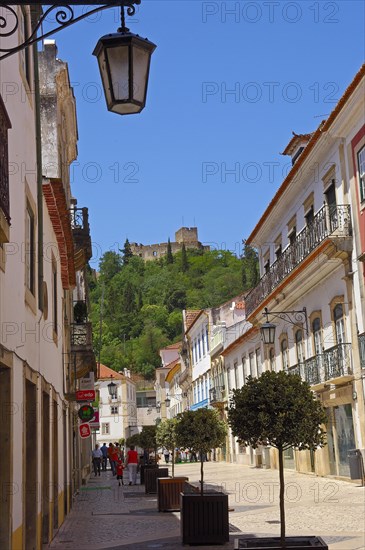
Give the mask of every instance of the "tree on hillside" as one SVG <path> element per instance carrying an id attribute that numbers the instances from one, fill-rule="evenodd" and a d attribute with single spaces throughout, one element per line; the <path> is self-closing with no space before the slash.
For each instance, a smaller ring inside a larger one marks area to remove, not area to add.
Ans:
<path id="1" fill-rule="evenodd" d="M 243 241 L 244 248 L 242 258 L 242 284 L 244 290 L 249 289 L 255 287 L 258 283 L 260 278 L 258 256 L 257 252 L 254 248 L 247 244 L 246 240 Z"/>
<path id="2" fill-rule="evenodd" d="M 325 433 L 320 426 L 326 423 L 327 419 L 324 409 L 311 390 L 309 384 L 303 381 L 299 375 L 282 372 L 266 371 L 258 378 L 248 377 L 245 385 L 240 389 L 234 389 L 228 408 L 228 422 L 234 435 L 242 445 L 256 448 L 260 445 L 270 445 L 278 450 L 279 459 L 280 499 L 281 543 L 285 547 L 284 472 L 284 465 L 283 454 L 286 449 L 295 448 L 300 451 L 309 449 L 313 451 L 325 445 Z"/>
<path id="3" fill-rule="evenodd" d="M 127 281 L 127 282 L 124 287 L 123 292 L 123 312 L 126 313 L 131 313 L 135 311 L 136 307 L 135 295 L 135 291 L 134 287 L 131 282 Z"/>
<path id="4" fill-rule="evenodd" d="M 124 244 L 124 246 L 122 250 L 121 251 L 123 255 L 122 257 L 123 261 L 123 265 L 128 265 L 129 262 L 132 257 L 133 259 L 133 254 L 131 248 L 128 238 L 127 238 Z"/>
<path id="5" fill-rule="evenodd" d="M 182 245 L 181 256 L 181 268 L 182 272 L 184 272 L 188 271 L 189 267 L 189 266 L 186 249 L 184 242 Z"/>
<path id="6" fill-rule="evenodd" d="M 167 251 L 166 258 L 166 262 L 167 264 L 171 264 L 174 262 L 174 258 L 173 257 L 171 245 L 170 238 L 168 240 Z"/>
<path id="7" fill-rule="evenodd" d="M 104 283 L 109 283 L 116 274 L 120 272 L 122 265 L 121 259 L 120 255 L 115 252 L 111 251 L 107 251 L 101 258 L 99 266 L 99 270 L 101 278 Z"/>

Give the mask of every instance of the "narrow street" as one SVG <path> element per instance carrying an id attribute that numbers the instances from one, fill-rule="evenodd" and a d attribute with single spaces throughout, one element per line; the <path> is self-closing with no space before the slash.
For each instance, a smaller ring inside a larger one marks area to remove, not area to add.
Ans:
<path id="1" fill-rule="evenodd" d="M 69 550 L 129 549 L 144 550 L 155 548 L 170 550 L 181 548 L 179 513 L 158 513 L 156 495 L 145 495 L 144 486 L 119 486 L 109 470 L 96 478 L 92 477 L 76 498 L 73 508 L 49 548 Z M 364 530 L 365 520 L 365 488 L 352 483 L 307 475 L 285 470 L 287 535 L 321 535 L 331 550 L 363 550 L 365 546 Z M 212 549 L 224 548 L 233 549 L 235 538 L 241 534 L 266 535 L 279 534 L 278 472 L 274 470 L 262 470 L 234 464 L 208 462 L 204 464 L 205 480 L 208 485 L 221 486 L 229 493 L 230 513 L 230 543 L 224 546 L 208 546 Z M 192 483 L 199 479 L 200 463 L 176 465 L 175 475 L 187 475 Z"/>

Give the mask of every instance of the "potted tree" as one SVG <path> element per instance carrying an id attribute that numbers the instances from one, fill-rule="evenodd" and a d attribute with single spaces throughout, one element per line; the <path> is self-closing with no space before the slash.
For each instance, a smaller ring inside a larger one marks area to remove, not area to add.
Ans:
<path id="1" fill-rule="evenodd" d="M 156 426 L 150 425 L 148 426 L 144 426 L 140 434 L 140 444 L 149 455 L 150 450 L 154 449 L 154 462 L 151 464 L 147 464 L 141 465 L 141 485 L 144 481 L 145 487 L 145 493 L 157 493 L 157 477 L 168 477 L 168 468 L 159 468 L 157 461 Z"/>
<path id="2" fill-rule="evenodd" d="M 284 480 L 284 461 L 283 454 L 285 450 L 293 447 L 298 450 L 314 450 L 325 445 L 325 433 L 321 427 L 326 421 L 326 414 L 321 404 L 316 399 L 308 384 L 301 379 L 300 375 L 288 374 L 284 371 L 278 372 L 266 371 L 258 378 L 248 377 L 246 384 L 240 389 L 233 390 L 228 409 L 228 422 L 232 430 L 233 435 L 237 437 L 241 444 L 255 448 L 269 445 L 277 449 L 279 462 L 280 493 L 279 498 L 281 532 L 280 537 L 266 538 L 240 538 L 238 548 L 252 549 L 263 548 L 283 548 L 290 550 L 307 549 L 311 547 L 329 548 L 319 537 L 286 537 L 284 498 L 285 485 Z"/>
<path id="3" fill-rule="evenodd" d="M 168 419 L 160 423 L 157 428 L 156 439 L 158 445 L 172 451 L 172 477 L 160 478 L 157 479 L 158 509 L 160 512 L 165 511 L 180 511 L 180 493 L 182 492 L 184 484 L 189 479 L 186 477 L 175 477 L 175 459 L 176 437 L 176 429 L 177 421 L 176 417 L 171 419 Z"/>
<path id="4" fill-rule="evenodd" d="M 204 458 L 211 449 L 219 447 L 224 443 L 227 431 L 225 423 L 219 419 L 217 412 L 213 409 L 202 408 L 194 411 L 189 410 L 179 414 L 176 426 L 176 439 L 178 447 L 188 448 L 195 453 L 199 453 L 200 463 L 200 492 L 185 492 L 181 494 L 181 531 L 183 544 L 203 544 L 207 545 L 222 544 L 229 541 L 228 495 L 217 491 L 204 491 Z"/>

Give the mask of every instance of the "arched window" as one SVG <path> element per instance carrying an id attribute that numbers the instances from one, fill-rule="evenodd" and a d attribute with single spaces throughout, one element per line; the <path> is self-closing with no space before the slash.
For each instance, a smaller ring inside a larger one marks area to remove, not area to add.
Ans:
<path id="1" fill-rule="evenodd" d="M 334 307 L 333 314 L 335 324 L 336 340 L 336 344 L 341 344 L 345 342 L 345 331 L 343 313 L 343 306 L 342 304 L 338 304 Z"/>
<path id="2" fill-rule="evenodd" d="M 282 365 L 284 370 L 287 370 L 289 367 L 289 357 L 288 346 L 288 342 L 286 338 L 284 338 L 281 342 L 281 343 Z"/>
<path id="3" fill-rule="evenodd" d="M 296 351 L 298 364 L 304 362 L 305 358 L 303 340 L 303 331 L 300 329 L 296 331 L 295 336 Z"/>
<path id="4" fill-rule="evenodd" d="M 321 327 L 321 322 L 319 317 L 317 317 L 313 320 L 312 325 L 312 329 L 314 344 L 314 351 L 315 355 L 319 355 L 322 354 L 322 348 Z"/>

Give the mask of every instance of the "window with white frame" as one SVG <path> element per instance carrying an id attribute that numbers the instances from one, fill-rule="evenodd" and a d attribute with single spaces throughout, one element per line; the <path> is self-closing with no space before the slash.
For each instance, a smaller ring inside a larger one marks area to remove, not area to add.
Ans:
<path id="1" fill-rule="evenodd" d="M 209 339 L 208 326 L 207 326 L 205 331 L 206 341 L 207 352 L 209 352 Z"/>
<path id="2" fill-rule="evenodd" d="M 319 317 L 317 317 L 313 320 L 312 325 L 312 330 L 314 343 L 314 347 L 315 355 L 319 355 L 322 354 L 322 347 L 321 326 L 321 322 Z"/>
<path id="3" fill-rule="evenodd" d="M 256 349 L 255 353 L 256 355 L 256 362 L 257 372 L 257 376 L 260 376 L 262 373 L 262 366 L 261 355 L 261 351 L 260 349 Z"/>
<path id="4" fill-rule="evenodd" d="M 358 164 L 359 181 L 360 193 L 361 202 L 365 202 L 365 146 L 363 146 L 357 154 Z"/>
<path id="5" fill-rule="evenodd" d="M 300 329 L 296 331 L 295 336 L 295 340 L 296 350 L 297 360 L 298 364 L 303 363 L 305 359 L 304 353 L 303 336 L 303 331 Z"/>
<path id="6" fill-rule="evenodd" d="M 25 247 L 25 258 L 26 280 L 26 286 L 34 296 L 35 292 L 35 219 L 34 214 L 28 202 L 27 204 L 26 211 L 26 224 Z"/>
<path id="7" fill-rule="evenodd" d="M 110 424 L 108 423 L 102 423 L 101 426 L 101 431 L 102 435 L 109 435 L 110 433 Z"/>
<path id="8" fill-rule="evenodd" d="M 111 406 L 111 415 L 115 415 L 118 414 L 118 406 Z"/>
<path id="9" fill-rule="evenodd" d="M 255 361 L 254 352 L 250 352 L 252 353 L 249 353 L 249 375 L 254 376 L 255 376 Z"/>
<path id="10" fill-rule="evenodd" d="M 335 324 L 336 338 L 336 343 L 339 344 L 343 344 L 345 341 L 345 329 L 343 313 L 343 305 L 338 303 L 335 307 L 333 312 Z"/>
<path id="11" fill-rule="evenodd" d="M 202 343 L 202 353 L 203 357 L 204 357 L 206 353 L 205 348 L 205 334 L 203 331 L 202 335 L 202 339 L 201 337 Z"/>
<path id="12" fill-rule="evenodd" d="M 284 370 L 285 370 L 289 368 L 289 357 L 288 342 L 286 338 L 283 338 L 281 342 L 281 346 L 282 364 Z"/>

